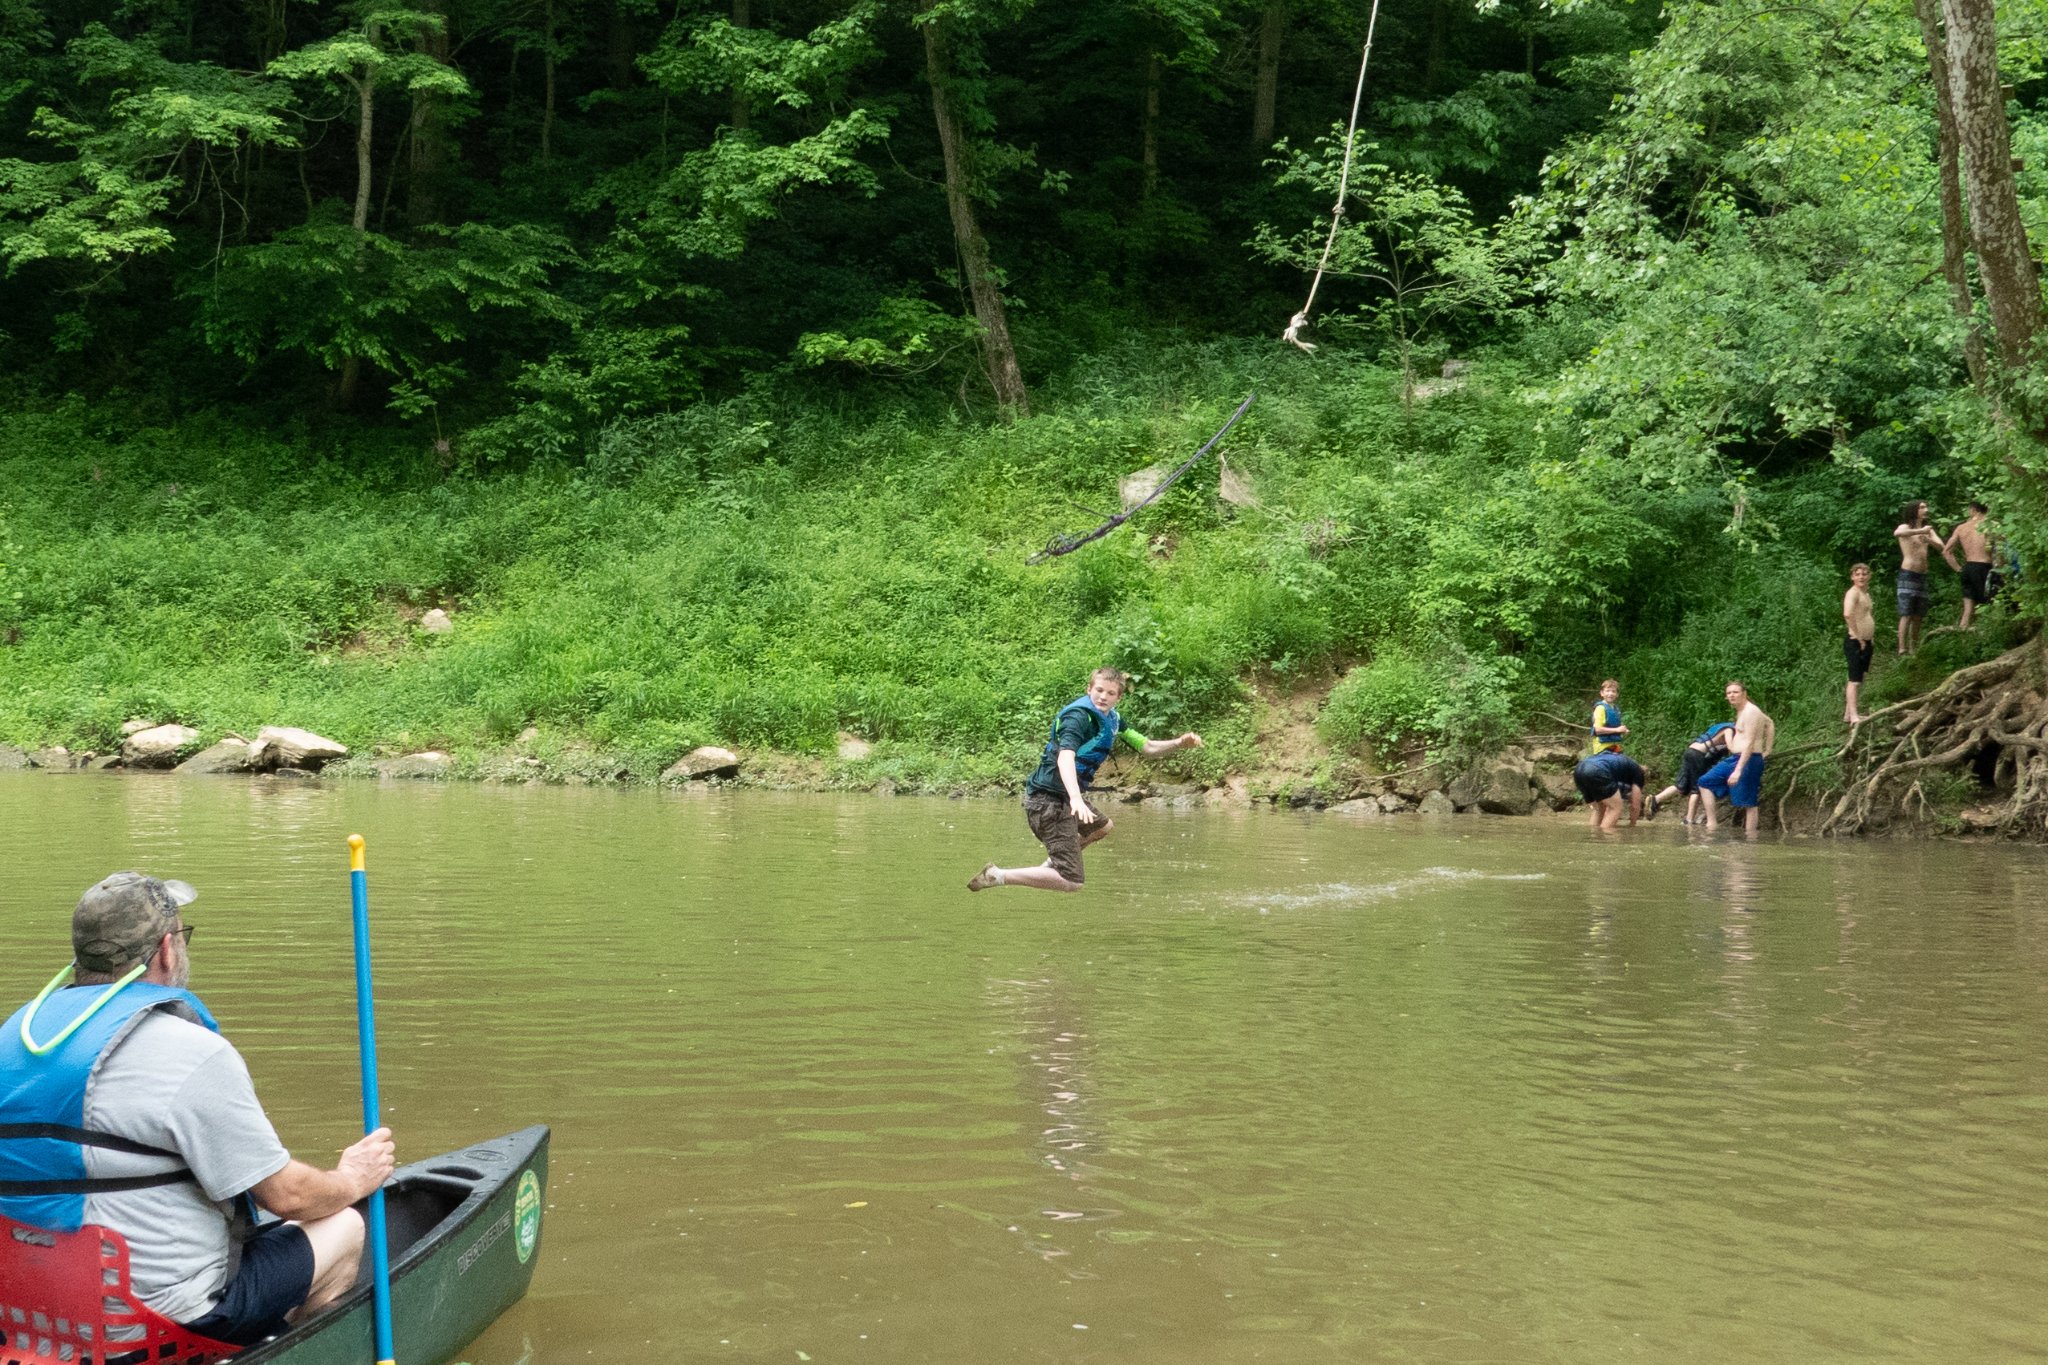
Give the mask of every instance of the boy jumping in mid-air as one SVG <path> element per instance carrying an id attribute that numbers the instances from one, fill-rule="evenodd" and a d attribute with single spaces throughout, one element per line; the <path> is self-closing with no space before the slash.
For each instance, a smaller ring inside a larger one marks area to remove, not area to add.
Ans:
<path id="1" fill-rule="evenodd" d="M 1115 709 L 1125 690 L 1125 676 L 1113 667 L 1095 670 L 1086 694 L 1065 706 L 1058 714 L 1038 768 L 1027 781 L 1023 806 L 1028 826 L 1048 851 L 1047 861 L 1039 866 L 1005 869 L 990 863 L 967 883 L 971 892 L 999 886 L 1018 886 L 1070 892 L 1081 890 L 1084 880 L 1081 849 L 1109 835 L 1114 822 L 1096 813 L 1084 797 L 1095 773 L 1119 740 L 1145 757 L 1203 745 L 1199 735 L 1191 731 L 1171 740 L 1149 740 L 1123 724 Z"/>

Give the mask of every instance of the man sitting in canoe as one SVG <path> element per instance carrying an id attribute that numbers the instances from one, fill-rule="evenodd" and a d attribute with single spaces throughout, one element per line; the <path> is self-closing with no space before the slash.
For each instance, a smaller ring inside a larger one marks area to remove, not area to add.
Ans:
<path id="1" fill-rule="evenodd" d="M 1113 667 L 1095 669 L 1085 694 L 1064 706 L 1057 715 L 1038 767 L 1027 781 L 1023 806 L 1028 826 L 1047 851 L 1047 860 L 1039 866 L 1004 869 L 990 862 L 966 884 L 971 892 L 1006 885 L 1075 893 L 1084 885 L 1082 850 L 1110 834 L 1115 824 L 1090 807 L 1085 795 L 1099 766 L 1109 758 L 1119 740 L 1139 755 L 1150 756 L 1203 745 L 1200 735 L 1190 731 L 1170 740 L 1149 740 L 1123 723 L 1116 708 L 1125 689 L 1126 675 Z"/>
<path id="2" fill-rule="evenodd" d="M 189 885 L 122 871 L 86 891 L 72 916 L 73 984 L 59 989 L 63 973 L 0 1030 L 0 1214 L 59 1233 L 92 1223 L 119 1231 L 130 1245 L 132 1286 L 148 1307 L 200 1335 L 238 1345 L 253 1344 L 335 1301 L 354 1281 L 364 1240 L 364 1220 L 351 1206 L 382 1185 L 394 1168 L 394 1143 L 384 1128 L 349 1146 L 331 1172 L 294 1160 L 282 1145 L 256 1096 L 246 1065 L 198 998 L 187 990 L 191 931 L 180 912 L 197 895 Z M 288 1220 L 252 1228 L 250 1203 Z"/>

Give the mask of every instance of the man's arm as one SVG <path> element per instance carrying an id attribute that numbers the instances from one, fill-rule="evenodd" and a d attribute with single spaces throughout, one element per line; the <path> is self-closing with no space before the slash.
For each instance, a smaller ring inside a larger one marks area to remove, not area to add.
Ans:
<path id="1" fill-rule="evenodd" d="M 1929 527 L 1929 542 L 1939 548 L 1944 559 L 1953 571 L 1960 572 L 1961 566 L 1950 546 L 1963 529 L 1960 525 L 1947 541 L 1941 539 L 1937 531 Z"/>
<path id="2" fill-rule="evenodd" d="M 390 1177 L 395 1164 L 395 1146 L 389 1128 L 380 1128 L 345 1149 L 334 1171 L 324 1171 L 296 1159 L 290 1160 L 284 1168 L 256 1184 L 249 1192 L 263 1209 L 290 1221 L 307 1222 L 326 1217 L 367 1197 Z"/>
<path id="3" fill-rule="evenodd" d="M 1199 735 L 1194 732 L 1187 732 L 1171 740 L 1160 740 L 1144 739 L 1141 743 L 1140 753 L 1147 757 L 1156 756 L 1182 749 L 1203 747 L 1203 742 Z"/>

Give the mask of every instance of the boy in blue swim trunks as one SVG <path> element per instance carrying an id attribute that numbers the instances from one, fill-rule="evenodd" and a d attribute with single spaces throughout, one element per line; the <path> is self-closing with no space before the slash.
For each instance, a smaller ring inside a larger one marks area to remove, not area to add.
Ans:
<path id="1" fill-rule="evenodd" d="M 1742 681 L 1730 681 L 1724 693 L 1736 716 L 1730 754 L 1699 778 L 1699 789 L 1705 799 L 1706 828 L 1716 830 L 1716 796 L 1727 796 L 1733 809 L 1742 813 L 1745 832 L 1753 836 L 1758 830 L 1758 805 L 1766 761 L 1773 748 L 1776 725 L 1749 697 Z"/>

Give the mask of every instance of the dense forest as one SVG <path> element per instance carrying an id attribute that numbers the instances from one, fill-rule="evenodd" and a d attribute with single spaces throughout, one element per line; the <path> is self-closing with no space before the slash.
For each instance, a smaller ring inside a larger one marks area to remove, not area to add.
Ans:
<path id="1" fill-rule="evenodd" d="M 2043 18 L 2033 3 L 1812 4 L 1373 0 L 439 0 L 408 6 L 243 0 L 0 0 L 0 472 L 0 739 L 104 747 L 131 714 L 248 732 L 273 720 L 325 726 L 356 745 L 487 747 L 535 726 L 556 758 L 591 752 L 641 773 L 704 739 L 813 753 L 847 732 L 877 744 L 865 773 L 934 784 L 1007 775 L 1088 665 L 1109 657 L 1139 675 L 1138 719 L 1212 731 L 1196 775 L 1254 768 L 1273 698 L 1313 694 L 1330 754 L 1479 747 L 1530 727 L 1615 673 L 1657 745 L 1719 714 L 1721 680 L 1745 674 L 1793 739 L 1824 734 L 1840 707 L 1839 608 L 1848 563 L 1868 559 L 1888 584 L 1899 505 L 1925 496 L 1944 530 L 1978 497 L 2021 565 L 2044 561 L 2042 302 L 2032 244 L 2048 201 Z M 1029 553 L 1116 508 L 1120 478 L 1190 453 L 1250 391 L 1261 396 L 1223 447 L 1232 498 L 1210 464 L 1110 538 L 1044 565 Z M 2028 635 L 2038 599 L 2021 574 L 1981 630 L 1880 668 L 1872 699 L 1901 698 Z M 1296 347 L 1280 338 L 1327 261 Z M 439 605 L 458 629 L 429 638 L 416 621 Z"/>

